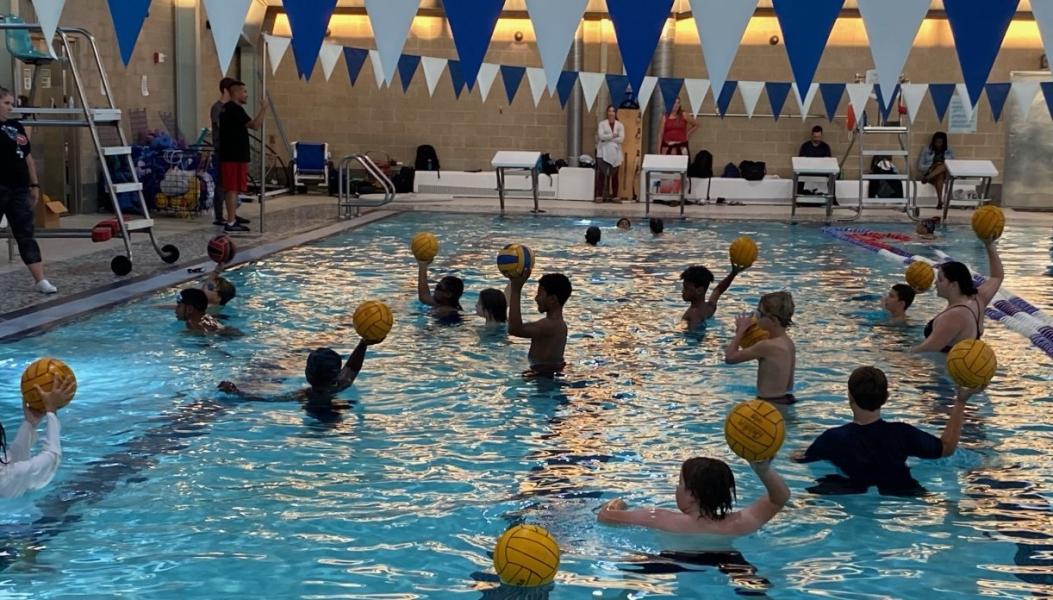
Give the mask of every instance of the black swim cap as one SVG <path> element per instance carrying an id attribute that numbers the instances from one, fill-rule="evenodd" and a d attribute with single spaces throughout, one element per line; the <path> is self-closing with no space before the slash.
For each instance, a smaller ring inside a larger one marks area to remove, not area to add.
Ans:
<path id="1" fill-rule="evenodd" d="M 592 226 L 587 229 L 585 237 L 587 243 L 594 246 L 598 244 L 601 239 L 601 231 L 597 226 Z"/>
<path id="2" fill-rule="evenodd" d="M 308 357 L 305 372 L 306 380 L 313 386 L 323 387 L 330 386 L 336 383 L 342 367 L 342 360 L 339 354 L 328 348 L 320 348 L 310 353 Z"/>
<path id="3" fill-rule="evenodd" d="M 951 282 L 957 283 L 961 293 L 967 296 L 973 296 L 978 293 L 972 275 L 967 267 L 963 263 L 951 261 L 940 265 L 940 269 L 946 279 Z"/>

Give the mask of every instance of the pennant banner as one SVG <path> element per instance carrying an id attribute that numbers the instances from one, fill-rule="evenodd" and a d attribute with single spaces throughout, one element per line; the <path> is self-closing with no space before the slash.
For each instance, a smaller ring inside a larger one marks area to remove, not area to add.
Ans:
<path id="1" fill-rule="evenodd" d="M 490 63 L 483 63 L 480 67 L 478 78 L 478 84 L 483 102 L 487 101 L 490 92 L 493 84 L 500 70 L 498 65 Z"/>
<path id="2" fill-rule="evenodd" d="M 302 78 L 310 80 L 326 34 L 332 14 L 335 9 L 337 0 L 282 0 L 292 33 L 292 47 L 299 74 Z"/>
<path id="3" fill-rule="evenodd" d="M 447 65 L 450 75 L 455 97 L 459 99 L 466 86 L 466 81 L 461 61 L 453 60 L 449 60 Z"/>
<path id="4" fill-rule="evenodd" d="M 798 90 L 810 88 L 833 27 L 841 11 L 844 0 L 809 0 L 805 2 L 798 0 L 773 0 L 773 8 L 783 33 L 783 39 Z M 803 100 L 798 92 L 798 102 Z"/>
<path id="5" fill-rule="evenodd" d="M 1028 80 L 1026 81 L 1016 81 L 1011 84 L 1011 93 L 1016 103 L 1020 118 L 1026 119 L 1030 112 L 1039 90 L 1039 81 Z"/>
<path id="6" fill-rule="evenodd" d="M 324 43 L 320 49 L 319 58 L 323 68 L 323 71 L 326 81 L 329 81 L 337 63 L 343 53 L 343 47 L 338 45 L 329 43 Z"/>
<path id="7" fill-rule="evenodd" d="M 1010 23 L 1018 7 L 1019 0 L 952 0 L 946 2 L 944 6 L 954 39 L 960 65 L 973 107 L 978 102 L 1000 49 Z"/>
<path id="8" fill-rule="evenodd" d="M 149 10 L 151 0 L 108 0 L 109 7 L 123 64 L 127 67 Z"/>
<path id="9" fill-rule="evenodd" d="M 377 48 L 380 64 L 386 83 L 390 85 L 399 66 L 399 61 L 413 21 L 419 7 L 419 0 L 365 0 L 365 7 L 369 18 Z M 404 80 L 403 87 L 407 85 Z"/>
<path id="10" fill-rule="evenodd" d="M 787 82 L 768 82 L 766 85 L 766 91 L 772 111 L 774 119 L 778 121 L 791 88 L 791 84 Z"/>
<path id="11" fill-rule="evenodd" d="M 443 0 L 443 6 L 454 40 L 465 81 L 470 89 L 474 87 L 480 67 L 484 59 L 505 0 Z"/>
<path id="12" fill-rule="evenodd" d="M 1041 87 L 1049 113 L 1053 118 L 1053 82 L 1040 82 Z"/>
<path id="13" fill-rule="evenodd" d="M 727 111 L 733 98 L 737 86 L 737 82 L 733 80 L 726 81 L 721 91 L 717 97 L 716 103 L 719 115 L 723 118 Z"/>
<path id="14" fill-rule="evenodd" d="M 546 76 L 543 69 L 530 67 L 526 69 L 527 77 L 530 86 L 535 107 L 537 107 L 546 89 L 547 85 Z"/>
<path id="15" fill-rule="evenodd" d="M 929 90 L 938 121 L 942 123 L 944 121 L 951 99 L 956 91 L 958 85 L 951 83 L 943 83 L 939 84 L 929 84 Z"/>
<path id="16" fill-rule="evenodd" d="M 33 0 L 33 6 L 38 22 L 41 27 L 47 50 L 52 57 L 58 59 L 54 49 L 54 45 L 53 40 L 60 21 L 63 10 L 65 4 L 65 0 Z M 241 0 L 242 3 L 247 0 Z"/>
<path id="17" fill-rule="evenodd" d="M 272 75 L 276 75 L 280 65 L 290 46 L 291 42 L 291 38 L 272 36 L 268 34 L 264 34 L 265 42 L 272 69 Z M 345 48 L 345 54 L 353 49 Z M 365 55 L 363 50 L 363 61 Z M 351 65 L 349 59 L 347 64 Z"/>
<path id="18" fill-rule="evenodd" d="M 500 70 L 503 82 L 505 87 L 508 103 L 512 104 L 526 72 L 526 67 L 510 66 L 501 66 Z"/>
<path id="19" fill-rule="evenodd" d="M 584 72 L 579 74 L 579 80 L 581 85 L 587 111 L 592 111 L 599 92 L 605 81 L 605 74 L 597 73 L 586 73 Z"/>
<path id="20" fill-rule="evenodd" d="M 846 89 L 852 109 L 857 119 L 861 119 L 865 112 L 868 100 L 873 88 L 872 84 L 860 83 L 846 84 Z"/>
<path id="21" fill-rule="evenodd" d="M 228 71 L 238 43 L 241 37 L 251 4 L 254 0 L 204 0 L 204 5 L 216 48 L 221 73 L 225 75 Z"/>
<path id="22" fill-rule="evenodd" d="M 657 48 L 662 31 L 671 14 L 673 0 L 607 0 L 608 12 L 613 23 L 623 64 L 633 90 L 637 92 L 642 91 L 642 84 Z"/>
<path id="23" fill-rule="evenodd" d="M 526 0 L 526 5 L 534 30 L 542 65 L 545 71 L 549 91 L 556 90 L 563 68 L 586 9 L 588 0 Z"/>
<path id="24" fill-rule="evenodd" d="M 377 87 L 380 89 L 386 86 L 384 73 L 384 69 L 382 65 L 379 53 L 375 50 L 368 50 L 371 65 Z"/>
<path id="25" fill-rule="evenodd" d="M 752 118 L 760 98 L 762 92 L 765 86 L 764 82 L 754 81 L 739 81 L 738 87 L 745 106 L 746 113 L 748 118 Z"/>
<path id="26" fill-rule="evenodd" d="M 448 64 L 448 60 L 444 58 L 422 57 L 421 63 L 429 93 L 429 96 L 433 96 L 439 81 Z"/>
<path id="27" fill-rule="evenodd" d="M 651 97 L 657 85 L 657 78 L 652 76 L 646 76 L 641 84 L 640 91 L 637 100 L 640 106 L 641 114 L 646 112 L 649 106 Z"/>
<path id="28" fill-rule="evenodd" d="M 621 75 L 613 75 L 607 74 L 606 79 L 609 93 L 611 97 L 611 103 L 615 108 L 619 108 L 626 100 L 629 96 L 630 90 L 629 77 Z"/>
<path id="29" fill-rule="evenodd" d="M 561 107 L 565 108 L 578 81 L 578 72 L 574 71 L 563 71 L 557 83 L 556 88 L 560 102 Z"/>
<path id="30" fill-rule="evenodd" d="M 722 90 L 748 24 L 756 9 L 757 0 L 691 0 L 690 5 L 700 39 L 708 76 L 714 90 Z"/>
<path id="31" fill-rule="evenodd" d="M 874 87 L 878 103 L 878 107 L 882 117 L 883 122 L 887 122 L 891 113 L 892 108 L 896 103 L 900 90 L 898 84 L 894 86 L 892 94 L 888 101 L 885 100 L 881 85 L 880 84 Z"/>
<path id="32" fill-rule="evenodd" d="M 822 97 L 828 121 L 832 122 L 835 116 L 845 92 L 846 86 L 843 84 L 821 83 L 818 88 Z"/>
<path id="33" fill-rule="evenodd" d="M 794 95 L 798 100 L 802 121 L 808 118 L 811 107 L 818 92 L 819 85 L 816 83 L 811 84 L 805 97 L 802 100 L 796 82 L 792 86 L 794 90 Z"/>
<path id="34" fill-rule="evenodd" d="M 962 106 L 967 116 L 967 120 L 971 121 L 975 110 L 975 105 L 970 100 L 968 89 L 966 84 L 958 83 L 960 84 L 956 84 L 956 94 L 962 102 Z"/>
<path id="35" fill-rule="evenodd" d="M 1044 45 L 1046 56 L 1053 56 L 1053 0 L 1031 0 L 1030 4 L 1033 16 L 1038 26 Z M 990 89 L 988 92 L 990 98 Z"/>
<path id="36" fill-rule="evenodd" d="M 871 51 L 878 74 L 878 83 L 885 89 L 893 89 L 900 81 L 900 77 L 918 32 L 931 4 L 931 0 L 858 0 L 859 9 L 863 19 Z"/>
<path id="37" fill-rule="evenodd" d="M 1000 121 L 1003 110 L 1011 88 L 1010 83 L 992 83 L 986 85 L 986 91 L 989 103 L 991 107 L 993 118 L 995 122 Z"/>
<path id="38" fill-rule="evenodd" d="M 684 84 L 684 80 L 679 78 L 660 78 L 658 83 L 665 109 L 667 115 L 672 113 L 674 103 L 678 99 Z"/>
<path id="39" fill-rule="evenodd" d="M 900 86 L 902 97 L 907 109 L 909 118 L 912 124 L 916 122 L 919 111 L 926 94 L 928 93 L 928 85 L 924 84 L 911 84 L 907 83 Z"/>
<path id="40" fill-rule="evenodd" d="M 692 113 L 696 116 L 701 113 L 701 109 L 707 95 L 711 87 L 711 81 L 707 79 L 685 79 L 685 86 L 691 105 Z"/>
<path id="41" fill-rule="evenodd" d="M 408 92 L 409 87 L 418 69 L 421 62 L 421 57 L 419 56 L 406 54 L 401 56 L 397 64 L 400 79 L 402 86 L 404 92 Z"/>

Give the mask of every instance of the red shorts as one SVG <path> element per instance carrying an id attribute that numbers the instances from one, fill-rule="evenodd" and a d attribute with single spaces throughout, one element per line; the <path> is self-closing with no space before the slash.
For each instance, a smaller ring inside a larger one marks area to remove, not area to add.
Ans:
<path id="1" fill-rule="evenodd" d="M 231 162 L 224 162 L 220 164 L 220 179 L 222 189 L 226 192 L 235 192 L 244 193 L 248 192 L 248 173 L 249 163 Z"/>

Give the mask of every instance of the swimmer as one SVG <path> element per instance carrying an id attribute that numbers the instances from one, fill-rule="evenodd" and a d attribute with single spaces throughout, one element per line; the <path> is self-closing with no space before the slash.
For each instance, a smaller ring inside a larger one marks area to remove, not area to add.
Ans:
<path id="1" fill-rule="evenodd" d="M 592 246 L 597 246 L 600 241 L 602 236 L 600 228 L 595 226 L 590 226 L 587 230 L 585 236 L 586 243 Z"/>
<path id="2" fill-rule="evenodd" d="M 707 300 L 706 295 L 709 287 L 715 279 L 713 275 L 705 266 L 692 266 L 685 270 L 680 277 L 682 281 L 682 299 L 691 305 L 684 314 L 681 320 L 686 321 L 688 330 L 692 330 L 713 316 L 717 308 L 717 302 L 724 292 L 729 288 L 736 276 L 745 269 L 733 265 L 730 272 L 720 283 Z"/>
<path id="3" fill-rule="evenodd" d="M 192 332 L 201 333 L 226 333 L 227 329 L 212 315 L 207 314 L 208 306 L 208 300 L 205 292 L 197 288 L 189 288 L 183 290 L 179 293 L 175 307 L 176 318 L 186 323 L 186 329 Z"/>
<path id="4" fill-rule="evenodd" d="M 853 372 L 848 381 L 848 401 L 853 417 L 853 422 L 825 431 L 806 450 L 795 452 L 791 459 L 801 463 L 828 461 L 834 464 L 844 475 L 823 478 L 822 485 L 832 493 L 864 493 L 872 486 L 877 486 L 880 493 L 897 495 L 923 491 L 906 464 L 907 458 L 935 459 L 951 456 L 959 444 L 966 402 L 982 390 L 958 388 L 952 412 L 940 439 L 909 424 L 883 421 L 881 411 L 889 396 L 887 378 L 880 369 L 873 367 L 860 367 Z"/>
<path id="5" fill-rule="evenodd" d="M 758 360 L 757 383 L 757 398 L 779 405 L 790 405 L 797 402 L 793 394 L 795 366 L 795 344 L 787 334 L 787 328 L 791 326 L 795 306 L 790 292 L 777 292 L 762 296 L 754 315 L 745 314 L 736 318 L 736 332 L 725 349 L 725 363 L 736 364 L 754 360 Z M 769 338 L 745 349 L 739 348 L 743 336 L 752 323 L 755 315 L 758 326 L 769 334 Z"/>
<path id="6" fill-rule="evenodd" d="M 659 218 L 652 217 L 649 221 L 649 227 L 651 232 L 654 236 L 658 236 L 663 234 L 664 230 L 664 221 Z"/>
<path id="7" fill-rule="evenodd" d="M 57 407 L 67 404 L 75 392 L 75 379 L 53 375 L 51 392 L 46 392 L 36 385 L 36 390 L 45 408 L 44 412 L 38 412 L 23 403 L 24 420 L 13 442 L 8 447 L 4 429 L 0 425 L 0 498 L 13 498 L 21 496 L 27 491 L 41 489 L 51 481 L 60 464 L 62 453 L 60 439 L 60 423 L 57 417 Z M 30 451 L 36 440 L 36 430 L 41 420 L 46 418 L 47 422 L 45 438 L 41 452 L 31 457 Z"/>
<path id="8" fill-rule="evenodd" d="M 902 324 L 907 322 L 907 317 L 906 312 L 912 304 L 916 296 L 915 290 L 906 284 L 901 283 L 892 286 L 892 287 L 883 299 L 883 307 L 890 315 L 890 322 Z"/>
<path id="9" fill-rule="evenodd" d="M 537 292 L 534 299 L 538 310 L 546 317 L 531 323 L 523 323 L 521 312 L 521 298 L 522 290 L 531 273 L 528 268 L 520 277 L 511 279 L 508 333 L 512 336 L 531 339 L 531 343 L 528 355 L 531 375 L 551 376 L 560 373 L 565 366 L 564 354 L 568 335 L 568 328 L 563 316 L 563 308 L 572 293 L 572 285 L 568 278 L 561 274 L 546 274 L 539 280 Z"/>
<path id="10" fill-rule="evenodd" d="M 508 303 L 505 293 L 496 289 L 484 289 L 480 294 L 475 307 L 476 315 L 484 318 L 487 326 L 495 326 L 507 323 Z"/>
<path id="11" fill-rule="evenodd" d="M 432 307 L 431 314 L 441 319 L 458 318 L 462 308 L 459 301 L 464 291 L 464 283 L 460 278 L 452 276 L 443 277 L 436 286 L 433 294 L 429 287 L 428 278 L 428 267 L 432 261 L 418 261 L 419 268 L 418 275 L 418 295 L 420 302 Z"/>
<path id="12" fill-rule="evenodd" d="M 741 512 L 732 510 L 736 495 L 734 476 L 728 465 L 721 460 L 695 457 L 682 464 L 675 497 L 678 510 L 655 508 L 630 509 L 622 499 L 609 501 L 598 513 L 598 520 L 603 523 L 633 525 L 679 534 L 697 534 L 730 538 L 749 535 L 757 531 L 783 509 L 790 497 L 790 490 L 783 479 L 768 461 L 751 463 L 751 467 L 765 487 L 767 493 Z"/>
<path id="13" fill-rule="evenodd" d="M 915 231 L 919 240 L 924 241 L 931 241 L 936 239 L 935 231 L 941 219 L 937 217 L 930 218 L 919 220 L 916 225 Z"/>
<path id="14" fill-rule="evenodd" d="M 632 226 L 631 221 L 627 218 L 623 217 L 618 220 L 616 225 L 617 229 L 624 231 L 630 230 Z"/>
<path id="15" fill-rule="evenodd" d="M 216 267 L 209 275 L 206 280 L 199 289 L 205 293 L 208 304 L 208 311 L 217 312 L 227 305 L 230 301 L 236 297 L 236 288 L 233 283 L 220 275 L 224 266 L 220 263 Z M 174 309 L 176 305 L 155 305 L 154 308 L 170 310 Z"/>
<path id="16" fill-rule="evenodd" d="M 911 353 L 934 352 L 948 353 L 959 341 L 970 339 L 981 339 L 984 331 L 983 323 L 985 310 L 1001 287 L 1004 277 L 1004 269 L 993 239 L 984 241 L 990 265 L 990 274 L 981 286 L 976 287 L 972 274 L 964 264 L 957 262 L 949 262 L 936 266 L 937 276 L 935 284 L 938 296 L 947 300 L 947 308 L 931 320 L 924 328 L 925 341 L 911 349 Z"/>

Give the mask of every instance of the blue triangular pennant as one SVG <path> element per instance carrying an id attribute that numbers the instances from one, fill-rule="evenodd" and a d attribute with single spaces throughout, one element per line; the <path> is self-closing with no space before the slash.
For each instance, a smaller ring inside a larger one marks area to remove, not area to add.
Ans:
<path id="1" fill-rule="evenodd" d="M 514 99 L 526 72 L 526 68 L 517 66 L 500 66 L 501 74 L 509 104 L 513 103 Z"/>
<path id="2" fill-rule="evenodd" d="M 986 91 L 995 122 L 999 121 L 1011 88 L 1011 83 L 990 83 L 986 85 Z"/>
<path id="3" fill-rule="evenodd" d="M 673 0 L 607 0 L 608 12 L 614 27 L 623 64 L 634 92 L 638 95 L 642 83 L 656 51 L 661 33 L 671 13 Z"/>
<path id="4" fill-rule="evenodd" d="M 560 76 L 557 83 L 557 91 L 561 106 L 565 108 L 570 96 L 574 89 L 574 87 L 578 80 L 578 71 L 563 71 Z"/>
<path id="5" fill-rule="evenodd" d="M 450 75 L 456 99 L 459 98 L 465 87 L 466 83 L 461 62 L 456 60 L 450 60 L 448 63 L 448 68 Z"/>
<path id="6" fill-rule="evenodd" d="M 407 92 L 418 68 L 421 62 L 421 57 L 416 55 L 402 54 L 398 62 L 398 70 L 401 82 L 404 92 Z"/>
<path id="7" fill-rule="evenodd" d="M 357 79 L 369 55 L 368 51 L 364 49 L 348 47 L 344 47 L 344 53 L 345 63 L 347 68 L 350 81 L 353 87 L 357 82 Z"/>
<path id="8" fill-rule="evenodd" d="M 724 85 L 717 99 L 717 109 L 722 119 L 725 115 L 732 100 L 737 87 L 737 81 L 731 80 L 727 80 Z"/>
<path id="9" fill-rule="evenodd" d="M 109 7 L 123 63 L 126 67 L 129 63 L 146 17 L 148 16 L 151 0 L 108 0 Z"/>
<path id="10" fill-rule="evenodd" d="M 828 121 L 833 121 L 844 94 L 846 88 L 846 84 L 828 83 L 820 83 L 819 88 L 824 104 Z"/>
<path id="11" fill-rule="evenodd" d="M 875 92 L 877 97 L 878 105 L 884 123 L 888 121 L 892 109 L 897 103 L 896 101 L 900 92 L 900 87 L 898 84 L 894 89 L 892 95 L 887 104 L 885 101 L 880 84 L 875 86 Z"/>
<path id="12" fill-rule="evenodd" d="M 685 81 L 681 78 L 664 78 L 659 78 L 658 86 L 661 92 L 665 108 L 665 113 L 668 114 L 672 112 L 673 106 L 676 100 L 679 96 Z"/>
<path id="13" fill-rule="evenodd" d="M 773 7 L 781 28 L 788 57 L 798 89 L 803 93 L 808 93 L 834 24 L 840 14 L 844 0 L 773 0 Z"/>
<path id="14" fill-rule="evenodd" d="M 479 71 L 484 59 L 505 0 L 443 0 L 443 6 L 454 40 L 464 80 L 470 90 L 474 87 Z"/>
<path id="15" fill-rule="evenodd" d="M 943 122 L 951 100 L 957 88 L 957 84 L 951 83 L 930 83 L 929 88 L 930 96 L 939 122 Z"/>
<path id="16" fill-rule="evenodd" d="M 608 74 L 606 78 L 609 93 L 611 97 L 611 103 L 615 108 L 619 108 L 626 100 L 629 94 L 627 89 L 629 86 L 629 77 L 621 75 L 614 75 Z"/>
<path id="17" fill-rule="evenodd" d="M 337 0 L 282 0 L 292 34 L 292 47 L 298 71 L 301 78 L 309 80 L 311 76 L 328 29 L 330 19 L 335 8 Z"/>
<path id="18" fill-rule="evenodd" d="M 995 62 L 1010 23 L 1017 9 L 1020 0 L 947 0 L 944 6 L 954 39 L 960 65 L 973 107 L 979 100 L 984 86 Z"/>
<path id="19" fill-rule="evenodd" d="M 792 86 L 789 82 L 767 82 L 765 86 L 769 101 L 773 114 L 775 120 L 778 120 Z"/>
<path id="20" fill-rule="evenodd" d="M 1049 111 L 1051 116 L 1053 116 L 1053 82 L 1041 82 L 1041 88 Z"/>

